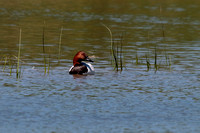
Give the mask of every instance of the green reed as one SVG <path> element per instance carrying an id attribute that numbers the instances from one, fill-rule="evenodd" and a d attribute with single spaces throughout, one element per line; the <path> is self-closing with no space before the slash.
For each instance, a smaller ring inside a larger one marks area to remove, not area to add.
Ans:
<path id="1" fill-rule="evenodd" d="M 146 53 L 145 58 L 146 56 L 146 61 L 147 71 L 149 71 L 151 67 L 150 61 L 148 55 Z"/>
<path id="2" fill-rule="evenodd" d="M 122 58 L 123 54 L 122 56 L 123 52 L 122 54 L 123 43 L 124 39 L 123 40 L 123 35 L 121 35 L 120 44 L 120 67 L 122 72 L 123 68 L 123 58 L 122 60 L 123 56 Z"/>
<path id="3" fill-rule="evenodd" d="M 113 47 L 114 44 L 112 30 L 111 32 L 110 28 L 105 25 L 106 24 L 100 23 L 109 31 L 110 37 L 110 41 L 111 45 L 109 46 L 111 46 L 111 50 L 112 60 L 112 62 L 114 58 L 115 66 L 116 67 L 118 68 L 117 59 L 116 58 L 115 51 Z"/>
<path id="4" fill-rule="evenodd" d="M 115 44 L 113 40 L 113 44 L 112 51 L 113 57 L 114 61 L 113 59 L 114 63 L 114 70 L 118 71 L 119 70 L 118 59 L 118 44 L 116 48 L 115 49 Z"/>
<path id="5" fill-rule="evenodd" d="M 51 57 L 50 54 L 49 55 L 48 60 L 48 70 L 47 71 L 48 75 L 49 75 L 51 63 L 50 65 L 50 61 Z M 51 53 L 50 48 L 49 49 L 49 53 L 50 53 Z"/>
<path id="6" fill-rule="evenodd" d="M 139 60 L 138 53 L 136 50 L 135 61 L 136 59 L 136 65 L 138 65 L 139 64 Z"/>
<path id="7" fill-rule="evenodd" d="M 171 60 L 171 56 L 168 55 L 165 49 L 165 55 L 166 65 L 169 66 L 169 70 L 171 71 L 171 63 L 172 65 Z"/>
<path id="8" fill-rule="evenodd" d="M 114 70 L 119 71 L 123 71 L 124 64 L 123 66 L 124 62 L 123 61 L 123 34 L 122 36 L 121 34 L 120 39 L 119 41 L 113 41 L 113 47 L 112 51 L 114 60 Z"/>
<path id="9" fill-rule="evenodd" d="M 155 46 L 154 57 L 154 63 L 155 73 L 158 69 L 157 58 L 157 46 Z"/>
<path id="10" fill-rule="evenodd" d="M 111 46 L 112 64 L 114 64 L 114 70 L 119 71 L 119 70 L 122 71 L 123 69 L 123 61 L 122 56 L 123 58 L 122 52 L 123 54 L 122 50 L 123 42 L 123 35 L 121 35 L 120 40 L 121 41 L 116 44 L 114 43 L 117 41 L 114 41 L 112 32 L 110 28 L 104 24 L 100 23 L 109 31 L 110 37 L 111 42 L 110 40 L 111 45 L 110 43 Z"/>
<path id="11" fill-rule="evenodd" d="M 46 62 L 45 49 L 45 26 L 46 24 L 44 20 L 43 31 L 42 38 L 43 50 L 43 54 L 44 68 L 45 70 L 44 71 L 45 76 L 47 72 L 46 66 Z"/>
<path id="12" fill-rule="evenodd" d="M 20 78 L 21 74 L 20 61 L 21 47 L 21 35 L 22 31 L 20 27 L 19 32 L 19 47 L 18 52 L 17 63 L 16 76 L 18 79 Z"/>
<path id="13" fill-rule="evenodd" d="M 63 31 L 63 26 L 62 26 L 60 31 L 59 42 L 58 56 L 58 62 L 60 62 L 61 50 L 62 39 Z"/>
<path id="14" fill-rule="evenodd" d="M 46 57 L 45 40 L 45 36 L 46 24 L 44 20 L 43 30 L 42 39 L 43 53 L 43 57 L 44 71 L 44 75 L 48 74 L 49 76 L 50 68 L 50 54 L 49 55 L 49 57 Z M 50 51 L 50 49 L 48 50 Z M 52 53 L 50 52 L 48 53 Z"/>
<path id="15" fill-rule="evenodd" d="M 164 28 L 165 30 L 164 26 L 165 27 L 163 22 L 161 21 L 163 20 L 162 17 L 162 6 L 160 4 L 160 11 L 159 9 L 160 14 L 161 28 L 163 40 L 165 41 L 165 31 Z"/>
<path id="16" fill-rule="evenodd" d="M 11 58 L 9 58 L 9 65 L 10 73 L 10 77 L 12 74 L 12 65 Z"/>
<path id="17" fill-rule="evenodd" d="M 50 56 L 49 54 L 48 60 L 47 73 L 49 76 L 50 68 Z"/>
<path id="18" fill-rule="evenodd" d="M 16 64 L 16 77 L 19 78 L 20 78 L 21 74 L 21 62 L 23 62 L 20 58 L 20 56 L 16 57 L 18 56 L 12 55 L 3 55 L 3 57 L 2 57 L 0 62 L 4 63 L 3 64 L 3 70 L 1 71 L 5 72 L 7 65 L 9 69 L 9 74 L 11 77 L 12 73 L 13 65 Z M 19 48 L 18 50 L 18 54 L 21 50 L 19 52 Z"/>
<path id="19" fill-rule="evenodd" d="M 160 54 L 162 55 L 159 54 L 159 50 L 156 45 L 152 52 L 153 54 L 151 57 L 149 49 L 147 53 L 146 52 L 144 56 L 139 57 L 137 53 L 139 52 L 137 50 L 136 53 L 136 65 L 146 65 L 147 71 L 151 70 L 152 67 L 156 73 L 160 68 L 169 68 L 170 72 L 171 70 L 171 64 L 172 66 L 171 56 L 169 56 L 166 52 L 166 50 L 164 55 Z M 163 58 L 166 61 L 164 62 L 163 63 Z M 151 64 L 151 59 L 152 61 L 153 62 L 154 60 L 154 63 L 152 63 Z M 140 62 L 139 60 L 140 58 Z"/>
<path id="20" fill-rule="evenodd" d="M 5 54 L 4 59 L 5 57 L 4 62 L 3 71 L 3 73 L 5 69 L 7 64 L 7 58 L 8 58 Z"/>
<path id="21" fill-rule="evenodd" d="M 172 65 L 171 60 L 171 56 L 169 56 L 169 65 L 168 63 L 169 67 L 170 72 L 171 70 L 171 63 Z"/>

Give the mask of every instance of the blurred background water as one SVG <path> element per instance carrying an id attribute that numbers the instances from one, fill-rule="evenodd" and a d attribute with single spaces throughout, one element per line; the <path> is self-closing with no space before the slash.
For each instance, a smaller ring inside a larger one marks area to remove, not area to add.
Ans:
<path id="1" fill-rule="evenodd" d="M 59 0 L 55 1 L 51 0 L 1 0 L 0 3 L 0 62 L 0 93 L 0 132 L 14 132 L 18 133 L 29 132 L 120 132 L 128 133 L 141 132 L 178 132 L 182 133 L 193 132 L 195 133 L 200 132 L 200 70 L 200 44 L 199 33 L 200 19 L 200 1 L 196 0 L 179 0 L 157 1 L 143 0 L 139 1 L 135 0 L 127 0 L 123 1 L 115 0 L 89 0 L 83 1 Z M 95 61 L 93 64 L 96 71 L 96 75 L 84 76 L 73 76 L 68 74 L 68 70 L 71 66 L 73 57 L 80 50 L 85 51 Z M 104 24 L 111 29 L 116 44 L 120 44 L 121 36 L 123 37 L 123 72 L 115 72 L 111 63 L 110 42 L 110 36 L 108 30 L 101 24 Z M 17 59 L 18 53 L 19 31 L 20 27 L 22 31 L 21 60 L 21 75 L 20 80 L 16 78 Z M 49 74 L 44 74 L 43 31 L 44 29 L 45 55 L 47 63 L 50 67 Z M 63 27 L 62 34 L 61 53 L 59 58 L 59 40 L 62 27 Z M 157 52 L 157 62 L 159 67 L 157 72 L 154 67 L 155 57 L 155 47 Z M 146 62 L 146 56 L 151 64 L 150 70 L 147 69 Z"/>

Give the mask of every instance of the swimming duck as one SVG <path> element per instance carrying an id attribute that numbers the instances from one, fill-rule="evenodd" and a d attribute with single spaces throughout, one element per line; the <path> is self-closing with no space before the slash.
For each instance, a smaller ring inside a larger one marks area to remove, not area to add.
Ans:
<path id="1" fill-rule="evenodd" d="M 83 61 L 93 62 L 87 55 L 85 52 L 81 51 L 80 51 L 74 56 L 73 61 L 73 65 L 69 70 L 69 74 L 81 74 L 81 75 L 85 74 L 83 75 L 88 74 L 93 74 L 95 73 L 94 68 L 90 63 L 87 63 Z"/>

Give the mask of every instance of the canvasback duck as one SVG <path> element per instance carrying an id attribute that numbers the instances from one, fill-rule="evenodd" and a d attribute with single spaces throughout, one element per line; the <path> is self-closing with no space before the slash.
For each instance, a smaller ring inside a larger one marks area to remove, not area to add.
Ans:
<path id="1" fill-rule="evenodd" d="M 83 62 L 86 61 L 93 62 L 87 55 L 85 52 L 81 51 L 80 51 L 74 56 L 73 61 L 73 65 L 69 70 L 69 74 L 82 74 L 80 75 L 87 74 L 93 74 L 95 73 L 94 68 L 90 63 Z"/>

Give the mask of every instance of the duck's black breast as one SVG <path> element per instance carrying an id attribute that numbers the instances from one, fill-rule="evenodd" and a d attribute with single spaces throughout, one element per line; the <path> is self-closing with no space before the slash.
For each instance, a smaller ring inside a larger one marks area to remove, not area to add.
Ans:
<path id="1" fill-rule="evenodd" d="M 79 66 L 74 66 L 69 72 L 69 74 L 81 74 L 89 72 L 88 71 L 87 67 L 84 65 L 77 65 Z"/>

